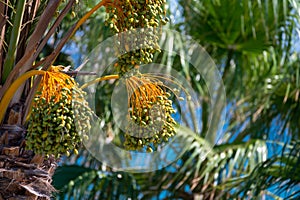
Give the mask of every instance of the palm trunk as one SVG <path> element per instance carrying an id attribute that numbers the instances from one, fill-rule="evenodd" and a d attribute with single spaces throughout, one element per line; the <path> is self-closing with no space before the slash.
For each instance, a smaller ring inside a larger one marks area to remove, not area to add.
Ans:
<path id="1" fill-rule="evenodd" d="M 22 105 L 16 103 L 10 110 L 5 124 L 0 127 L 0 200 L 3 199 L 50 199 L 51 193 L 55 190 L 51 185 L 52 175 L 56 167 L 56 160 L 50 157 L 46 159 L 42 156 L 36 155 L 31 150 L 25 150 L 25 139 L 26 129 L 19 124 L 22 117 L 21 109 L 22 111 Z"/>

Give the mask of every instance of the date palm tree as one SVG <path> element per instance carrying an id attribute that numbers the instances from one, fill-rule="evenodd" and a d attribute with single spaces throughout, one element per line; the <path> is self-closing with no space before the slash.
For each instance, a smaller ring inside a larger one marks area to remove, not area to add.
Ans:
<path id="1" fill-rule="evenodd" d="M 41 149 L 37 148 L 33 151 L 29 144 L 34 140 L 39 140 L 43 135 L 36 135 L 30 139 L 24 139 L 29 135 L 28 124 L 28 117 L 31 111 L 33 99 L 38 88 L 40 80 L 45 80 L 48 75 L 51 80 L 51 75 L 54 63 L 64 64 L 64 54 L 60 54 L 61 50 L 70 38 L 81 25 L 99 8 L 104 5 L 107 1 L 100 2 L 92 8 L 84 7 L 81 17 L 74 17 L 74 7 L 79 3 L 74 0 L 67 1 L 47 0 L 0 0 L 0 7 L 0 116 L 0 199 L 50 199 L 52 192 L 56 190 L 52 185 L 52 176 L 57 166 L 58 158 L 51 155 L 46 155 Z M 68 29 L 62 37 L 57 38 L 57 31 L 60 26 Z M 49 54 L 49 42 L 50 38 L 54 38 L 57 42 Z M 58 77 L 65 77 L 65 80 L 69 78 L 66 68 L 64 73 L 56 70 Z M 64 82 L 58 81 L 57 84 L 63 85 Z M 59 96 L 63 93 L 56 93 Z"/>

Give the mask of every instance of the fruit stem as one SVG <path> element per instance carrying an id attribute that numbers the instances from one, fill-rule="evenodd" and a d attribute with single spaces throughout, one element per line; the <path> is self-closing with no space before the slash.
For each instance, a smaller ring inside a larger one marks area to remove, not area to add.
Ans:
<path id="1" fill-rule="evenodd" d="M 8 107 L 10 101 L 14 95 L 14 94 L 16 91 L 22 84 L 24 82 L 31 77 L 37 75 L 43 75 L 47 72 L 43 71 L 37 70 L 32 70 L 25 73 L 15 80 L 8 89 L 5 93 L 3 97 L 0 102 L 0 124 L 1 124 L 5 115 L 7 107 Z"/>
<path id="2" fill-rule="evenodd" d="M 97 78 L 82 85 L 80 88 L 83 89 L 91 85 L 105 80 L 118 79 L 119 79 L 119 75 L 108 75 L 103 77 Z"/>

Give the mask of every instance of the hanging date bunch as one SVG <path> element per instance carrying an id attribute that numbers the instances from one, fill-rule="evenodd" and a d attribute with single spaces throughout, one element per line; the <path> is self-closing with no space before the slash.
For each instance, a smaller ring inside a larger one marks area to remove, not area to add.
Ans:
<path id="1" fill-rule="evenodd" d="M 167 141 L 176 134 L 175 127 L 177 123 L 171 115 L 176 112 L 172 106 L 173 102 L 169 100 L 172 92 L 179 100 L 183 100 L 181 96 L 180 98 L 175 90 L 165 85 L 158 78 L 163 78 L 152 74 L 142 74 L 137 71 L 137 73 L 125 79 L 128 94 L 129 122 L 125 135 L 125 141 L 124 145 L 126 149 L 133 150 L 140 150 L 144 148 L 147 152 L 152 152 L 160 144 Z"/>
<path id="2" fill-rule="evenodd" d="M 113 1 L 113 6 L 107 6 L 107 17 L 106 24 L 116 33 L 126 32 L 120 35 L 116 50 L 118 58 L 118 62 L 114 64 L 116 69 L 119 74 L 123 74 L 132 69 L 136 65 L 151 63 L 153 59 L 153 54 L 160 51 L 158 43 L 158 38 L 159 26 L 165 25 L 169 20 L 166 16 L 165 5 L 166 4 L 165 0 L 117 0 Z"/>
<path id="3" fill-rule="evenodd" d="M 157 149 L 158 145 L 168 141 L 172 137 L 176 134 L 175 127 L 177 123 L 171 115 L 176 112 L 173 107 L 173 103 L 170 97 L 173 92 L 178 99 L 183 99 L 175 94 L 174 90 L 165 85 L 160 79 L 166 79 L 166 81 L 171 81 L 163 76 L 158 76 L 140 73 L 138 69 L 143 64 L 148 64 L 153 62 L 154 53 L 161 51 L 158 43 L 159 37 L 160 26 L 165 25 L 168 21 L 165 9 L 166 0 L 131 0 L 119 1 L 113 1 L 114 6 L 106 6 L 108 15 L 106 22 L 112 30 L 117 34 L 118 38 L 115 50 L 118 59 L 114 66 L 116 71 L 120 76 L 125 77 L 125 82 L 128 95 L 128 116 L 129 120 L 125 133 L 124 147 L 129 150 L 135 150 L 151 152 Z"/>
<path id="4" fill-rule="evenodd" d="M 85 93 L 80 89 L 74 79 L 60 71 L 63 68 L 52 66 L 43 76 L 37 92 L 34 98 L 28 126 L 28 132 L 26 138 L 26 148 L 32 150 L 39 154 L 59 156 L 63 154 L 69 155 L 70 151 L 78 152 L 77 148 L 84 138 L 88 136 L 86 135 L 90 128 L 90 123 L 92 116 L 92 112 L 84 98 Z"/>

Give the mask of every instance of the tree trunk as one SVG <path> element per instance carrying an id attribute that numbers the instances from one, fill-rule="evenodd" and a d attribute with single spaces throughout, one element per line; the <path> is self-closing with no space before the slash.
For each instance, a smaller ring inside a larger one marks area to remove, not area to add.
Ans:
<path id="1" fill-rule="evenodd" d="M 15 104 L 9 109 L 9 113 L 6 117 L 7 119 L 4 124 L 0 128 L 0 200 L 3 199 L 50 199 L 51 193 L 56 190 L 51 185 L 52 175 L 56 167 L 56 161 L 53 157 L 45 158 L 40 155 L 35 155 L 31 150 L 25 150 L 25 139 L 26 129 L 20 125 L 20 123 L 22 116 L 22 104 Z"/>

